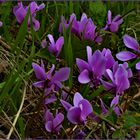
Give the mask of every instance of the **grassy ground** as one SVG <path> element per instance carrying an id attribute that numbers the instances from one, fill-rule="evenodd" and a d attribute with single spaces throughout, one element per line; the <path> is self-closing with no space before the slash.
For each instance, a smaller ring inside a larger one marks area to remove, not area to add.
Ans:
<path id="1" fill-rule="evenodd" d="M 93 46 L 93 50 L 105 48 L 110 48 L 115 56 L 116 53 L 124 49 L 122 38 L 123 34 L 128 34 L 140 40 L 140 4 L 137 2 L 130 1 L 128 2 L 45 2 L 46 7 L 36 15 L 41 24 L 41 29 L 37 32 L 27 29 L 26 25 L 28 17 L 26 18 L 21 26 L 17 22 L 12 10 L 13 6 L 18 4 L 15 2 L 7 2 L 0 4 L 0 19 L 3 23 L 3 27 L 0 28 L 0 36 L 1 34 L 0 43 L 0 137 L 3 138 L 56 138 L 56 136 L 49 133 L 45 130 L 43 119 L 43 92 L 32 86 L 32 84 L 36 79 L 32 67 L 32 62 L 40 62 L 40 58 L 44 60 L 46 64 L 46 69 L 49 69 L 52 63 L 56 63 L 54 57 L 41 49 L 41 42 L 48 34 L 52 33 L 56 39 L 61 35 L 58 31 L 61 15 L 64 15 L 66 19 L 69 19 L 70 14 L 75 13 L 79 20 L 83 12 L 93 19 L 94 23 L 98 26 L 98 29 L 102 28 L 105 24 L 108 10 L 110 9 L 114 15 L 120 14 L 120 15 L 124 16 L 124 22 L 117 33 L 110 36 L 108 33 L 104 34 L 104 40 L 102 44 L 98 45 L 85 42 L 79 42 L 72 36 L 70 37 L 71 41 L 64 45 L 70 45 L 72 49 L 65 52 L 69 53 L 61 56 L 65 62 L 61 64 L 57 64 L 57 68 L 64 65 L 67 65 L 74 69 L 69 82 L 65 84 L 72 88 L 72 94 L 78 91 L 82 93 L 85 98 L 87 98 L 87 91 L 92 93 L 89 99 L 94 103 L 93 110 L 98 110 L 99 104 L 96 97 L 102 94 L 106 91 L 100 89 L 92 90 L 91 89 L 87 90 L 88 87 L 77 84 L 76 74 L 78 73 L 75 64 L 75 57 L 86 57 L 85 49 L 87 44 Z M 118 118 L 112 114 L 107 117 L 101 116 L 102 120 L 100 123 L 90 122 L 85 126 L 79 126 L 69 125 L 66 120 L 65 120 L 62 132 L 57 138 L 74 138 L 79 129 L 82 128 L 87 133 L 86 138 L 106 138 L 104 139 L 113 138 L 136 138 L 140 139 L 140 103 L 139 84 L 137 80 L 137 74 L 133 66 L 134 74 L 135 72 L 131 87 L 127 92 L 124 97 L 123 107 L 125 107 L 125 112 L 122 117 Z M 57 108 L 57 104 L 48 107 L 53 109 Z M 69 59 L 65 56 L 69 54 Z M 24 2 L 25 6 L 28 2 Z M 80 46 L 83 49 L 79 49 Z"/>

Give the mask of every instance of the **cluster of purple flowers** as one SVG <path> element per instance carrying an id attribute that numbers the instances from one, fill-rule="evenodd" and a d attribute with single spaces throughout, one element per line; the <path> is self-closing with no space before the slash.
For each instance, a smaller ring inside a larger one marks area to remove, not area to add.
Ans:
<path id="1" fill-rule="evenodd" d="M 78 79 L 79 83 L 84 84 L 88 84 L 92 89 L 96 88 L 100 85 L 104 86 L 105 90 L 112 92 L 113 97 L 110 103 L 110 106 L 117 115 L 121 115 L 121 111 L 119 105 L 119 99 L 124 95 L 124 91 L 130 87 L 130 82 L 129 78 L 133 76 L 131 69 L 129 67 L 127 61 L 122 64 L 118 64 L 113 57 L 110 49 L 103 48 L 103 51 L 97 50 L 92 53 L 92 48 L 89 46 L 87 46 L 87 61 L 76 57 L 76 64 L 79 70 L 79 74 Z M 57 100 L 56 93 L 62 93 L 62 96 L 67 96 L 64 90 L 63 91 L 64 86 L 62 82 L 68 80 L 70 73 L 70 68 L 67 67 L 61 68 L 57 71 L 55 71 L 55 65 L 53 64 L 49 71 L 46 73 L 45 67 L 42 60 L 41 62 L 41 66 L 35 63 L 32 64 L 33 69 L 38 80 L 37 82 L 33 83 L 34 86 L 43 90 L 45 95 L 45 101 L 44 103 L 46 107 L 44 118 L 45 122 L 45 127 L 48 132 L 58 133 L 62 127 L 62 123 L 64 119 L 64 116 L 60 110 L 57 110 L 55 116 L 51 113 L 47 106 L 48 104 L 53 103 Z M 71 25 L 71 32 L 80 39 L 83 40 L 83 39 L 93 41 L 100 44 L 103 39 L 96 30 L 97 28 L 94 24 L 91 18 L 87 18 L 87 14 L 83 13 L 79 22 L 76 18 L 76 15 L 73 13 L 70 17 L 69 21 L 67 22 L 64 17 L 61 18 L 61 22 L 59 26 L 59 32 L 62 33 L 64 28 L 67 30 Z M 61 104 L 67 112 L 67 117 L 69 121 L 73 124 L 86 124 L 87 120 L 94 112 L 91 104 L 88 100 L 83 98 L 79 92 L 75 92 L 73 99 L 73 106 L 68 102 L 67 98 L 62 97 L 60 100 Z M 32 19 L 33 25 L 35 31 L 39 30 L 40 25 L 39 21 L 35 19 L 36 13 L 45 7 L 44 3 L 39 6 L 34 2 L 30 2 L 29 6 L 23 6 L 22 1 L 16 6 L 14 7 L 13 11 L 15 15 L 18 22 L 22 23 L 30 6 L 30 11 Z M 120 52 L 115 56 L 122 61 L 126 61 L 139 58 L 140 54 L 138 42 L 133 38 L 127 35 L 122 38 L 126 47 L 133 50 L 135 52 L 125 51 Z M 64 43 L 64 37 L 62 36 L 55 41 L 52 35 L 48 34 L 49 45 L 48 46 L 48 51 L 52 54 L 58 59 Z M 115 16 L 112 20 L 112 14 L 109 9 L 106 25 L 103 29 L 111 32 L 117 32 L 119 28 L 123 21 L 120 15 Z M 108 112 L 108 109 L 101 98 L 100 99 L 102 112 L 105 116 Z M 41 44 L 44 49 L 47 45 L 47 42 L 45 38 Z M 140 61 L 136 65 L 136 69 L 140 70 Z M 30 27 L 30 17 L 27 25 Z"/>
<path id="2" fill-rule="evenodd" d="M 45 7 L 44 3 L 38 6 L 36 2 L 32 2 L 28 5 L 30 6 L 23 6 L 22 2 L 19 2 L 18 5 L 13 8 L 13 12 L 16 17 L 17 21 L 21 24 L 23 22 L 26 15 L 30 7 L 30 12 L 32 20 L 34 30 L 36 31 L 39 30 L 40 26 L 40 24 L 38 20 L 36 20 L 35 16 L 36 18 L 36 13 L 41 10 Z M 30 24 L 30 22 L 31 22 L 29 17 L 28 23 L 28 27 L 32 26 Z"/>

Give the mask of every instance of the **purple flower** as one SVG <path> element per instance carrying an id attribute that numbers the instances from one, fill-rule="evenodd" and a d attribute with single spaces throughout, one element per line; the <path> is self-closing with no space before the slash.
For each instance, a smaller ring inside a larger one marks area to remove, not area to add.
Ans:
<path id="1" fill-rule="evenodd" d="M 43 39 L 41 43 L 42 48 L 45 48 L 47 46 L 47 42 L 46 39 Z"/>
<path id="2" fill-rule="evenodd" d="M 87 118 L 93 111 L 92 106 L 89 102 L 89 101 L 83 98 L 80 94 L 81 93 L 76 92 L 78 93 L 75 93 L 73 101 L 74 106 L 73 106 L 67 102 L 63 100 L 61 100 L 61 102 L 64 108 L 66 109 L 67 113 L 67 117 L 70 122 L 74 124 L 83 124 L 85 123 Z"/>
<path id="3" fill-rule="evenodd" d="M 71 32 L 81 39 L 89 40 L 94 41 L 98 43 L 100 43 L 102 40 L 101 36 L 98 36 L 97 32 L 96 34 L 96 27 L 93 22 L 91 18 L 88 19 L 86 14 L 84 13 L 82 14 L 81 19 L 82 20 L 78 21 L 76 19 L 76 15 L 73 13 L 70 17 L 68 24 L 65 19 L 63 18 L 65 17 L 62 17 L 61 22 L 59 28 L 59 32 L 63 33 L 61 32 L 63 31 L 62 28 L 63 23 L 65 28 L 65 29 L 69 29 L 67 28 L 71 25 L 69 24 L 72 24 Z"/>
<path id="4" fill-rule="evenodd" d="M 3 22 L 0 21 L 0 27 L 4 26 L 3 25 Z"/>
<path id="5" fill-rule="evenodd" d="M 102 29 L 107 30 L 108 30 L 112 32 L 117 32 L 120 25 L 121 23 L 122 25 L 123 20 L 120 15 L 114 16 L 116 17 L 112 19 L 112 14 L 110 10 L 108 12 L 108 19 L 106 23 L 106 26 Z"/>
<path id="6" fill-rule="evenodd" d="M 106 69 L 109 69 L 114 65 L 115 61 L 111 53 L 110 49 L 108 49 L 104 48 L 102 51 L 102 53 L 106 60 Z"/>
<path id="7" fill-rule="evenodd" d="M 110 108 L 111 106 L 114 112 L 115 112 L 117 116 L 121 115 L 120 110 L 119 106 L 118 108 L 119 101 L 119 97 L 121 96 L 117 95 L 112 99 L 110 106 Z M 108 112 L 108 108 L 107 110 L 106 108 L 102 100 L 103 99 L 100 99 L 102 111 L 102 112 L 105 116 Z"/>
<path id="8" fill-rule="evenodd" d="M 126 47 L 130 49 L 134 50 L 135 53 L 128 51 L 123 51 L 117 54 L 116 56 L 119 60 L 123 61 L 127 61 L 135 58 L 139 58 L 140 54 L 140 49 L 139 51 L 140 47 L 140 46 L 136 39 L 135 39 L 132 37 L 128 35 L 126 35 L 123 37 L 123 41 Z M 136 65 L 136 69 L 139 70 L 140 70 L 140 63 L 139 61 Z"/>
<path id="9" fill-rule="evenodd" d="M 114 92 L 118 95 L 122 95 L 124 91 L 125 90 L 129 88 L 130 86 L 129 78 L 132 77 L 132 72 L 130 68 L 128 68 L 128 64 L 125 62 L 124 64 L 120 64 L 120 65 L 116 62 L 113 66 L 113 70 L 109 69 L 106 70 L 106 74 L 105 77 L 109 80 L 108 82 L 107 82 L 103 80 L 101 80 L 102 83 L 106 90 L 109 90 Z M 110 82 L 109 82 L 110 80 L 112 81 Z"/>
<path id="10" fill-rule="evenodd" d="M 13 9 L 13 12 L 16 17 L 17 21 L 21 24 L 23 22 L 26 15 L 28 11 L 28 10 L 30 6 L 30 11 L 32 19 L 33 25 L 33 27 L 35 31 L 39 30 L 40 26 L 40 25 L 39 21 L 35 19 L 36 15 L 37 12 L 41 10 L 45 7 L 44 3 L 42 3 L 42 4 L 38 6 L 36 3 L 37 2 L 31 2 L 29 6 L 23 6 L 22 2 L 20 2 L 19 2 L 17 7 L 16 5 Z M 30 27 L 30 19 L 29 17 L 28 23 L 28 27 Z"/>
<path id="11" fill-rule="evenodd" d="M 76 63 L 80 71 L 80 75 L 78 77 L 78 81 L 83 84 L 85 84 L 90 82 L 91 86 L 94 85 L 92 86 L 97 86 L 99 84 L 99 80 L 104 73 L 106 68 L 106 61 L 107 61 L 104 55 L 98 50 L 96 50 L 92 55 L 92 50 L 88 45 L 87 48 L 87 52 L 88 62 L 87 62 L 83 60 L 78 58 L 76 59 Z"/>
<path id="12" fill-rule="evenodd" d="M 36 77 L 39 81 L 32 84 L 36 87 L 41 88 L 45 90 L 45 94 L 47 95 L 52 91 L 57 91 L 62 88 L 62 83 L 60 82 L 63 82 L 67 80 L 69 76 L 70 72 L 70 68 L 67 68 L 67 67 L 59 69 L 59 71 L 54 71 L 55 67 L 55 65 L 52 65 L 52 67 L 46 74 L 43 62 L 40 67 L 38 64 L 34 63 L 33 62 L 32 66 L 34 70 Z"/>
<path id="13" fill-rule="evenodd" d="M 60 36 L 62 37 L 59 37 L 57 41 L 55 43 L 53 36 L 49 34 L 48 37 L 50 41 L 48 48 L 49 52 L 56 56 L 57 57 L 58 57 L 61 51 L 62 47 L 64 43 L 64 37 Z"/>
<path id="14" fill-rule="evenodd" d="M 58 134 L 58 133 L 62 127 L 62 125 L 61 125 L 64 119 L 64 115 L 61 113 L 56 114 L 55 118 L 52 113 L 48 110 L 45 112 L 44 120 L 45 118 L 45 127 L 48 132 L 53 132 Z"/>

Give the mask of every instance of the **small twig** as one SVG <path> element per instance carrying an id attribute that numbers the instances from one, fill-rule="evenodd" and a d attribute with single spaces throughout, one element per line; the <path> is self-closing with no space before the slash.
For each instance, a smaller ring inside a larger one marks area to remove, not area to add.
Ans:
<path id="1" fill-rule="evenodd" d="M 13 132 L 15 126 L 19 117 L 23 106 L 26 93 L 26 83 L 24 88 L 22 100 L 20 106 L 20 107 L 17 113 L 11 128 L 8 134 L 6 139 L 10 139 L 11 136 Z"/>
<path id="2" fill-rule="evenodd" d="M 6 118 L 10 124 L 13 128 L 17 135 L 19 139 L 21 139 L 19 134 L 17 130 L 13 125 L 11 121 L 5 112 L 2 110 L 3 113 Z"/>

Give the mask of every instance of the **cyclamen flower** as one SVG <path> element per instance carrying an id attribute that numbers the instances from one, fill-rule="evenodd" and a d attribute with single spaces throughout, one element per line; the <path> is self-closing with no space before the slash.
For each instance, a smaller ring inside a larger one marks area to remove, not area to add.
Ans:
<path id="1" fill-rule="evenodd" d="M 113 70 L 109 69 L 106 70 L 107 77 L 105 74 L 105 76 L 109 81 L 107 82 L 102 79 L 101 81 L 106 90 L 108 90 L 112 91 L 116 93 L 116 95 L 122 95 L 124 91 L 125 90 L 129 88 L 130 86 L 129 78 L 132 77 L 132 72 L 130 68 L 128 68 L 128 64 L 125 62 L 124 64 L 120 64 L 120 65 L 116 62 L 113 66 Z M 111 79 L 111 83 L 109 82 Z"/>
<path id="2" fill-rule="evenodd" d="M 63 100 L 61 100 L 61 103 L 66 110 L 67 112 L 67 117 L 70 122 L 74 124 L 83 124 L 85 123 L 87 118 L 93 111 L 92 106 L 89 102 L 89 101 L 83 98 L 80 94 L 81 93 L 76 92 L 78 93 L 75 93 L 73 101 L 74 106 L 73 106 L 67 102 Z"/>
<path id="3" fill-rule="evenodd" d="M 44 120 L 45 118 L 45 127 L 48 132 L 53 132 L 58 134 L 60 130 L 62 127 L 62 125 L 61 125 L 64 119 L 64 115 L 61 113 L 56 114 L 55 118 L 52 113 L 48 110 L 45 112 Z"/>
<path id="4" fill-rule="evenodd" d="M 48 48 L 49 52 L 56 56 L 57 57 L 58 57 L 61 51 L 62 47 L 64 43 L 64 37 L 60 36 L 62 37 L 59 37 L 57 41 L 55 43 L 53 36 L 49 34 L 48 37 L 50 41 Z"/>
<path id="5" fill-rule="evenodd" d="M 123 37 L 123 41 L 126 47 L 130 49 L 134 50 L 135 53 L 128 51 L 123 51 L 117 54 L 116 56 L 119 60 L 123 61 L 127 61 L 135 58 L 139 58 L 140 56 L 140 46 L 136 39 L 135 39 L 132 37 L 128 35 L 126 35 Z M 136 65 L 136 69 L 139 70 L 140 70 L 140 63 L 139 61 Z"/>
<path id="6" fill-rule="evenodd" d="M 84 13 L 82 14 L 81 19 L 82 20 L 78 21 L 76 19 L 76 15 L 73 13 L 70 17 L 68 24 L 65 19 L 63 18 L 65 17 L 62 17 L 61 22 L 59 28 L 59 32 L 63 33 L 61 32 L 63 31 L 62 29 L 63 23 L 65 28 L 65 29 L 69 29 L 67 28 L 71 25 L 69 24 L 72 24 L 71 32 L 81 39 L 89 40 L 94 41 L 98 43 L 100 43 L 102 40 L 101 36 L 98 36 L 97 32 L 96 34 L 96 27 L 93 22 L 91 18 L 88 19 L 86 14 Z"/>
<path id="7" fill-rule="evenodd" d="M 106 24 L 106 26 L 102 29 L 104 30 L 108 30 L 112 32 L 117 32 L 119 28 L 120 24 L 122 24 L 123 20 L 120 15 L 115 16 L 112 20 L 112 14 L 110 10 L 108 12 L 108 18 Z"/>
<path id="8" fill-rule="evenodd" d="M 45 48 L 47 46 L 47 42 L 46 39 L 43 39 L 41 43 L 42 48 Z"/>
<path id="9" fill-rule="evenodd" d="M 106 60 L 106 69 L 109 69 L 114 65 L 115 61 L 111 53 L 110 49 L 108 49 L 104 48 L 102 51 L 102 53 Z"/>
<path id="10" fill-rule="evenodd" d="M 38 6 L 36 3 L 37 2 L 31 2 L 29 6 L 23 6 L 22 2 L 20 2 L 19 1 L 18 6 L 16 6 L 13 8 L 13 12 L 16 17 L 17 21 L 21 24 L 23 22 L 26 15 L 28 11 L 28 10 L 30 6 L 30 11 L 32 19 L 33 25 L 33 27 L 35 31 L 39 30 L 40 26 L 40 25 L 39 21 L 35 19 L 36 15 L 37 12 L 41 10 L 45 7 L 44 3 L 42 3 L 42 4 Z M 32 26 L 30 24 L 30 19 L 29 17 L 28 23 L 28 27 Z"/>
<path id="11" fill-rule="evenodd" d="M 119 97 L 121 96 L 117 95 L 116 95 L 111 102 L 110 107 L 112 107 L 112 108 L 118 117 L 120 114 L 121 116 L 120 109 L 118 106 L 119 102 Z M 104 105 L 103 101 L 100 99 L 102 111 L 102 112 L 105 116 L 108 112 L 108 108 L 107 110 L 106 107 Z"/>
<path id="12" fill-rule="evenodd" d="M 93 86 L 97 86 L 99 84 L 100 80 L 100 79 L 105 72 L 106 69 L 111 67 L 113 65 L 114 61 L 113 57 L 111 57 L 111 52 L 108 52 L 110 51 L 105 49 L 101 52 L 98 50 L 96 50 L 92 55 L 92 50 L 88 45 L 87 47 L 87 52 L 88 62 L 87 62 L 83 60 L 78 58 L 76 59 L 76 63 L 80 71 L 80 75 L 78 77 L 78 81 L 83 84 L 89 83 L 90 81 L 90 85 Z"/>
<path id="13" fill-rule="evenodd" d="M 3 24 L 0 20 L 0 27 L 4 26 L 3 25 Z"/>
<path id="14" fill-rule="evenodd" d="M 55 67 L 55 65 L 52 65 L 52 67 L 46 74 L 43 62 L 40 67 L 38 64 L 34 63 L 32 65 L 37 79 L 40 81 L 33 83 L 34 86 L 45 90 L 45 94 L 47 95 L 52 91 L 57 91 L 62 88 L 62 83 L 60 82 L 63 82 L 67 80 L 69 76 L 70 72 L 70 68 L 67 67 L 59 69 L 58 71 L 54 71 Z"/>

